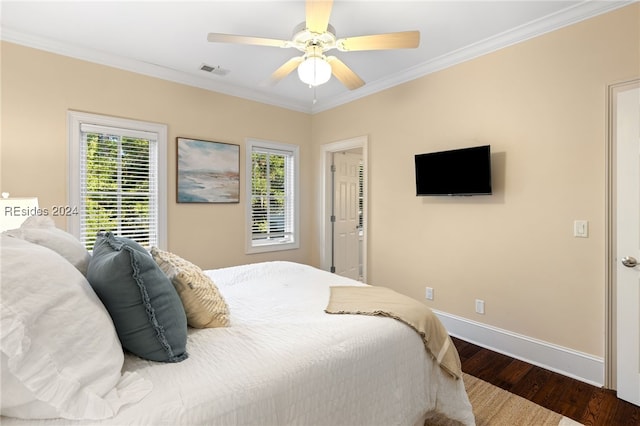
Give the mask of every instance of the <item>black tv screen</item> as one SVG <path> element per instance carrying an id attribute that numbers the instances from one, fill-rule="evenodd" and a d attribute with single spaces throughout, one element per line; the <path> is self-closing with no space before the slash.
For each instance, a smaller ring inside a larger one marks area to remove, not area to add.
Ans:
<path id="1" fill-rule="evenodd" d="M 491 176 L 490 145 L 452 150 L 419 154 L 415 155 L 415 166 L 416 192 L 418 196 L 488 195 L 492 193 Z"/>

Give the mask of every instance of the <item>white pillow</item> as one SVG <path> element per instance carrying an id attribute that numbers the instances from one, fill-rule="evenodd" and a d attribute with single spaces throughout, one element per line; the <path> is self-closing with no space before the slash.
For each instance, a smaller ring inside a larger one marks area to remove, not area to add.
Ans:
<path id="1" fill-rule="evenodd" d="M 60 255 L 49 249 L 2 233 L 0 237 L 0 259 L 2 267 L 0 273 L 0 350 L 2 354 L 2 380 L 1 415 L 28 419 L 61 417 L 69 419 L 97 420 L 114 416 L 123 405 L 139 401 L 151 391 L 152 385 L 135 373 L 121 374 L 124 356 L 112 322 L 107 312 L 83 275 Z"/>
<path id="2" fill-rule="evenodd" d="M 86 276 L 88 264 L 91 258 L 90 254 L 81 242 L 74 236 L 61 229 L 57 228 L 52 218 L 45 216 L 31 216 L 18 228 L 13 230 L 5 231 L 5 233 L 16 237 L 48 248 L 58 253 L 66 259 L 79 270 L 82 274 Z"/>

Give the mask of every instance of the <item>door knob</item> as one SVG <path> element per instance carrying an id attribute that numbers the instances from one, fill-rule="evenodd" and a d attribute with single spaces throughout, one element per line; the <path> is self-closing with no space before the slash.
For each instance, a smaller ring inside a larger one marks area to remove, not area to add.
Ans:
<path id="1" fill-rule="evenodd" d="M 632 268 L 638 265 L 638 261 L 633 257 L 629 256 L 625 256 L 621 261 L 624 266 L 627 267 Z"/>

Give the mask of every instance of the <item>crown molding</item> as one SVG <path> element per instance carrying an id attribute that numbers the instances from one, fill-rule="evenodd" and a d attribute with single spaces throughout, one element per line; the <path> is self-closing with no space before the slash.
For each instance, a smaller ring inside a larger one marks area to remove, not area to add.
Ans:
<path id="1" fill-rule="evenodd" d="M 538 36 L 617 9 L 639 1 L 640 0 L 602 1 L 586 0 L 571 7 L 449 53 L 407 69 L 395 75 L 368 83 L 359 90 L 320 100 L 315 104 L 311 105 L 271 94 L 216 81 L 208 77 L 199 76 L 153 64 L 99 51 L 72 45 L 0 27 L 0 40 L 2 40 L 53 53 L 182 84 L 300 112 L 312 114 L 325 111 L 401 84 Z"/>
<path id="2" fill-rule="evenodd" d="M 146 62 L 83 47 L 76 46 L 17 31 L 9 28 L 0 27 L 0 40 L 9 42 L 69 57 L 165 80 L 227 95 L 241 98 L 305 113 L 311 113 L 310 107 L 288 99 L 226 83 L 216 81 L 210 76 L 197 76 L 185 72 Z"/>
<path id="3" fill-rule="evenodd" d="M 368 83 L 356 92 L 349 92 L 327 101 L 318 102 L 312 109 L 312 114 L 328 110 L 398 85 L 473 59 L 478 57 L 565 27 L 637 2 L 640 0 L 602 1 L 586 0 L 571 7 L 496 35 L 404 70 L 402 73 Z"/>

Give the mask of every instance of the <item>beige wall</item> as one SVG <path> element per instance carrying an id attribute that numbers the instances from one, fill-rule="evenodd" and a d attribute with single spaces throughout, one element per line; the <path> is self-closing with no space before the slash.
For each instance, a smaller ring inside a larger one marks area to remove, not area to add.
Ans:
<path id="1" fill-rule="evenodd" d="M 369 207 L 368 276 L 370 284 L 387 286 L 424 301 L 425 285 L 435 288 L 435 300 L 427 304 L 442 311 L 602 357 L 604 353 L 606 85 L 640 75 L 640 6 L 633 5 L 438 72 L 389 90 L 313 116 L 313 138 L 316 156 L 320 154 L 320 145 L 362 135 L 369 136 Z M 457 198 L 415 197 L 413 154 L 480 144 L 492 144 L 494 195 Z M 589 220 L 589 238 L 573 238 L 573 220 Z M 485 299 L 486 315 L 475 314 L 474 299 Z M 318 262 L 321 254 L 313 244 L 313 261 Z"/>
<path id="2" fill-rule="evenodd" d="M 169 249 L 206 268 L 279 258 L 319 265 L 320 145 L 363 135 L 369 135 L 369 279 L 372 284 L 388 286 L 422 300 L 427 284 L 435 289 L 433 308 L 598 356 L 603 356 L 605 273 L 605 199 L 606 85 L 640 75 L 638 18 L 640 6 L 636 4 L 445 70 L 314 116 L 303 114 L 10 44 L 2 43 L 1 167 L 0 188 L 17 196 L 37 195 L 43 207 L 67 202 L 67 147 L 66 112 L 70 109 L 163 123 L 169 128 Z M 244 155 L 244 137 L 255 137 L 301 145 L 302 248 L 270 255 L 244 255 L 244 203 L 224 205 L 187 205 L 175 203 L 175 137 L 184 136 L 239 144 Z M 489 197 L 453 198 L 419 198 L 414 195 L 413 154 L 476 144 L 492 144 L 495 194 Z M 574 219 L 590 220 L 590 238 L 578 239 L 571 236 Z M 480 316 L 472 312 L 475 297 L 486 300 L 486 315 Z"/>
<path id="3" fill-rule="evenodd" d="M 311 227 L 309 223 L 311 198 L 307 190 L 301 192 L 302 232 L 300 249 L 272 254 L 244 255 L 244 178 L 241 176 L 241 202 L 237 204 L 176 204 L 176 136 L 188 137 L 239 144 L 243 161 L 245 137 L 252 137 L 300 145 L 301 175 L 303 187 L 311 186 L 310 119 L 309 115 L 186 86 L 44 52 L 8 43 L 2 43 L 1 181 L 0 188 L 16 196 L 38 196 L 41 207 L 67 204 L 67 110 L 75 110 L 168 124 L 168 231 L 169 249 L 205 268 L 210 268 L 282 258 L 308 263 L 310 254 Z M 66 227 L 64 218 L 56 218 L 57 226 Z M 241 174 L 245 163 L 241 160 Z"/>

